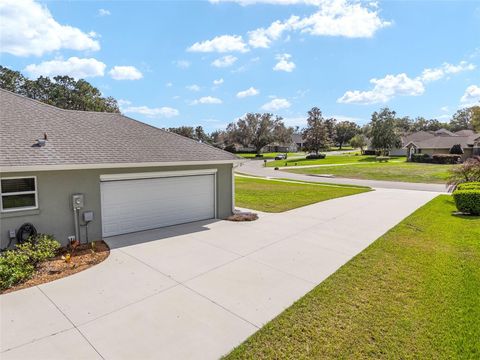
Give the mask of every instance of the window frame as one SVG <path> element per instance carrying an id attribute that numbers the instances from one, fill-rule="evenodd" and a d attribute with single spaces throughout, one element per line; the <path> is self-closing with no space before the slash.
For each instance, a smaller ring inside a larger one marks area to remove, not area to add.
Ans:
<path id="1" fill-rule="evenodd" d="M 31 210 L 35 210 L 39 208 L 38 201 L 38 191 L 37 176 L 18 176 L 16 177 L 0 177 L 0 210 L 2 213 L 6 213 L 22 211 Z M 33 191 L 24 191 L 8 193 L 3 193 L 1 187 L 1 181 L 4 180 L 27 179 L 31 179 L 34 178 L 34 184 L 35 186 Z M 33 193 L 35 196 L 35 206 L 30 206 L 18 207 L 6 209 L 3 208 L 3 198 L 8 196 L 21 195 L 28 195 Z"/>

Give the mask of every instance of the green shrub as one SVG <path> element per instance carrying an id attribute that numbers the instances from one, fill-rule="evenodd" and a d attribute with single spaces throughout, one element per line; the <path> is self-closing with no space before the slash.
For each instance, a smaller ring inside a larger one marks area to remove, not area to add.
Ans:
<path id="1" fill-rule="evenodd" d="M 412 162 L 423 163 L 429 163 L 433 160 L 431 158 L 428 154 L 412 154 L 410 159 Z"/>
<path id="2" fill-rule="evenodd" d="M 480 190 L 480 182 L 465 182 L 467 183 L 462 183 L 457 186 L 457 190 Z"/>
<path id="3" fill-rule="evenodd" d="M 464 213 L 467 213 L 473 215 L 480 215 L 480 189 L 471 189 L 467 190 L 456 190 L 452 193 L 458 210 Z"/>
<path id="4" fill-rule="evenodd" d="M 25 243 L 16 245 L 16 249 L 6 251 L 0 254 L 0 290 L 4 290 L 21 282 L 28 280 L 33 274 L 37 265 L 42 262 L 54 257 L 61 245 L 50 235 L 39 234 L 38 236 L 25 242 Z"/>
<path id="5" fill-rule="evenodd" d="M 32 275 L 34 271 L 35 267 L 30 262 L 30 258 L 25 254 L 16 250 L 8 250 L 0 255 L 0 290 L 4 290 L 20 282 L 28 280 Z"/>
<path id="6" fill-rule="evenodd" d="M 449 154 L 435 154 L 433 155 L 432 156 L 432 162 L 438 164 L 456 164 L 460 162 L 461 160 L 461 155 Z"/>
<path id="7" fill-rule="evenodd" d="M 306 157 L 306 159 L 310 160 L 317 159 L 323 159 L 327 156 L 324 154 L 315 154 L 311 153 L 313 154 L 308 154 Z"/>
<path id="8" fill-rule="evenodd" d="M 38 236 L 22 244 L 18 244 L 16 247 L 18 251 L 22 252 L 29 257 L 30 261 L 33 265 L 37 265 L 39 263 L 47 260 L 54 257 L 57 251 L 60 247 L 60 243 L 57 242 L 51 235 L 39 234 Z"/>

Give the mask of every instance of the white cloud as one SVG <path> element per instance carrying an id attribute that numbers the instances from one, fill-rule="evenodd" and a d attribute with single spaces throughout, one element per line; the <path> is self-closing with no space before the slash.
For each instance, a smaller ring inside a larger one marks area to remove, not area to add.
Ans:
<path id="1" fill-rule="evenodd" d="M 123 106 L 131 105 L 132 103 L 131 101 L 124 99 L 120 99 L 117 101 L 120 108 L 125 107 Z"/>
<path id="2" fill-rule="evenodd" d="M 104 17 L 102 16 L 107 16 L 111 15 L 111 12 L 109 10 L 101 8 L 101 9 L 98 10 L 98 15 Z"/>
<path id="3" fill-rule="evenodd" d="M 380 18 L 377 7 L 369 4 L 344 0 L 335 0 L 333 1 L 324 1 L 320 2 L 319 10 L 310 16 L 303 18 L 292 17 L 287 21 L 294 30 L 299 30 L 303 33 L 307 33 L 318 36 L 341 36 L 349 38 L 372 38 L 377 31 L 392 24 L 391 22 Z"/>
<path id="4" fill-rule="evenodd" d="M 473 64 L 469 63 L 465 61 L 461 61 L 458 65 L 454 65 L 446 63 L 444 63 L 444 68 L 446 73 L 449 74 L 454 74 L 465 71 L 470 71 L 475 69 L 477 67 Z"/>
<path id="5" fill-rule="evenodd" d="M 280 71 L 291 72 L 295 69 L 296 65 L 293 61 L 289 61 L 290 58 L 291 60 L 291 55 L 289 54 L 280 54 L 275 57 L 277 58 L 278 62 L 273 68 L 274 71 Z"/>
<path id="6" fill-rule="evenodd" d="M 196 84 L 194 84 L 186 86 L 186 88 L 187 90 L 197 92 L 201 90 L 200 86 Z"/>
<path id="7" fill-rule="evenodd" d="M 370 81 L 374 86 L 373 90 L 365 91 L 356 90 L 352 91 L 348 91 L 341 97 L 336 102 L 343 103 L 370 104 L 377 103 L 386 102 L 396 96 L 399 95 L 417 96 L 422 94 L 426 90 L 421 80 L 409 78 L 405 73 L 394 75 L 388 75 L 381 79 L 371 79 Z"/>
<path id="8" fill-rule="evenodd" d="M 178 68 L 185 69 L 189 68 L 191 65 L 191 63 L 189 61 L 185 60 L 178 60 L 173 62 Z"/>
<path id="9" fill-rule="evenodd" d="M 240 91 L 237 93 L 237 97 L 241 99 L 246 97 L 253 96 L 260 94 L 260 91 L 252 86 L 246 90 Z"/>
<path id="10" fill-rule="evenodd" d="M 466 88 L 464 95 L 463 95 L 460 100 L 462 104 L 469 106 L 478 105 L 480 105 L 480 86 L 475 85 L 471 85 Z"/>
<path id="11" fill-rule="evenodd" d="M 419 78 L 425 82 L 429 82 L 438 80 L 444 77 L 449 74 L 457 74 L 461 72 L 474 70 L 476 67 L 475 65 L 466 61 L 461 61 L 456 65 L 445 63 L 440 67 L 434 68 L 428 68 L 424 70 Z"/>
<path id="12" fill-rule="evenodd" d="M 167 118 L 174 117 L 179 115 L 179 111 L 177 109 L 169 107 L 164 107 L 152 108 L 145 106 L 129 106 L 120 110 L 126 114 L 130 113 L 131 114 L 138 114 L 143 115 L 148 117 Z"/>
<path id="13" fill-rule="evenodd" d="M 109 75 L 115 80 L 137 80 L 143 78 L 143 75 L 136 67 L 132 66 L 115 66 L 109 71 Z"/>
<path id="14" fill-rule="evenodd" d="M 242 98 L 254 96 L 255 96 L 261 93 L 260 92 L 257 88 L 251 87 L 243 91 L 238 92 L 236 95 L 237 98 Z"/>
<path id="15" fill-rule="evenodd" d="M 299 116 L 297 117 L 287 117 L 283 118 L 283 120 L 284 124 L 288 127 L 295 127 L 297 126 L 301 128 L 305 127 L 307 124 L 306 117 L 304 116 Z"/>
<path id="16" fill-rule="evenodd" d="M 381 79 L 371 79 L 370 81 L 374 86 L 372 90 L 365 91 L 355 90 L 346 91 L 343 96 L 336 100 L 340 103 L 371 104 L 378 103 L 384 103 L 390 100 L 396 96 L 417 96 L 424 93 L 426 84 L 441 79 L 449 74 L 457 74 L 464 71 L 475 70 L 475 65 L 462 61 L 456 65 L 445 63 L 440 67 L 436 68 L 428 68 L 423 70 L 419 77 L 411 78 L 404 73 L 393 75 L 388 75 Z"/>
<path id="17" fill-rule="evenodd" d="M 276 111 L 289 108 L 291 104 L 287 99 L 281 98 L 276 98 L 266 103 L 261 107 L 262 110 L 269 111 Z"/>
<path id="18" fill-rule="evenodd" d="M 106 67 L 104 63 L 93 58 L 84 58 L 72 57 L 66 60 L 57 60 L 45 61 L 41 63 L 27 65 L 24 70 L 32 77 L 45 76 L 67 75 L 78 79 L 83 78 L 104 76 L 104 72 Z"/>
<path id="19" fill-rule="evenodd" d="M 168 82 L 164 85 L 167 87 L 172 87 L 173 85 L 173 83 L 172 82 Z"/>
<path id="20" fill-rule="evenodd" d="M 40 56 L 46 53 L 62 49 L 81 50 L 90 50 L 95 51 L 100 49 L 100 43 L 95 39 L 96 35 L 94 32 L 86 33 L 75 27 L 59 24 L 52 16 L 47 7 L 32 0 L 2 0 L 0 3 L 0 24 L 1 44 L 0 51 L 17 56 L 27 56 L 31 55 Z"/>
<path id="21" fill-rule="evenodd" d="M 443 69 L 439 68 L 432 69 L 428 68 L 422 71 L 421 79 L 425 82 L 429 82 L 438 80 L 444 77 L 444 73 Z"/>
<path id="22" fill-rule="evenodd" d="M 269 27 L 265 28 L 259 28 L 255 30 L 248 32 L 249 41 L 249 45 L 255 48 L 266 48 L 270 47 L 271 42 L 280 38 L 285 31 L 290 29 L 288 22 L 282 22 L 278 20 L 272 23 Z"/>
<path id="23" fill-rule="evenodd" d="M 216 85 L 220 85 L 224 83 L 224 79 L 222 78 L 214 80 L 213 79 L 213 84 Z"/>
<path id="24" fill-rule="evenodd" d="M 212 2 L 216 3 L 226 1 L 236 2 L 245 6 L 260 3 L 276 5 L 290 5 L 299 4 L 314 5 L 318 10 L 312 14 L 304 17 L 293 15 L 285 21 L 276 20 L 267 27 L 263 27 L 247 32 L 249 45 L 255 48 L 269 48 L 272 42 L 279 39 L 288 32 L 296 31 L 302 33 L 307 33 L 316 36 L 341 36 L 351 38 L 370 38 L 380 29 L 390 26 L 392 22 L 381 19 L 379 13 L 378 6 L 376 2 L 367 3 L 358 1 L 341 0 L 233 0 L 213 0 Z"/>
<path id="25" fill-rule="evenodd" d="M 191 52 L 217 52 L 221 53 L 228 52 L 241 52 L 243 53 L 249 51 L 246 44 L 243 40 L 242 36 L 234 35 L 224 35 L 215 37 L 211 40 L 207 40 L 202 42 L 197 42 L 190 46 L 187 50 Z"/>
<path id="26" fill-rule="evenodd" d="M 439 109 L 443 112 L 448 112 L 449 111 L 449 107 L 448 106 L 444 106 Z"/>
<path id="27" fill-rule="evenodd" d="M 224 2 L 228 2 L 237 3 L 243 6 L 258 4 L 263 3 L 261 4 L 282 5 L 294 5 L 298 4 L 317 5 L 323 0 L 209 0 L 209 2 L 214 4 Z"/>
<path id="28" fill-rule="evenodd" d="M 211 64 L 212 66 L 219 67 L 219 68 L 228 67 L 232 65 L 237 61 L 237 57 L 231 55 L 227 55 L 220 58 L 215 59 Z"/>
<path id="29" fill-rule="evenodd" d="M 195 100 L 191 103 L 192 105 L 205 104 L 221 104 L 222 102 L 222 100 L 218 98 L 210 96 L 206 96 Z"/>

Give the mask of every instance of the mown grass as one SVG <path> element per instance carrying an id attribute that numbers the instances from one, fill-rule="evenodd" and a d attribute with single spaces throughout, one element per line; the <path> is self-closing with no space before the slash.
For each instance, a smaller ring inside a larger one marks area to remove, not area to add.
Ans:
<path id="1" fill-rule="evenodd" d="M 338 186 L 330 184 L 307 183 L 305 182 L 297 183 L 276 181 L 259 178 L 249 178 L 236 176 L 235 181 L 235 198 L 237 206 L 265 212 L 281 212 L 318 202 L 340 197 L 361 193 L 371 189 L 362 187 Z"/>
<path id="2" fill-rule="evenodd" d="M 307 159 L 304 157 L 295 159 L 279 160 L 268 162 L 267 165 L 269 167 L 300 166 L 309 165 L 324 165 L 335 164 L 358 163 L 367 163 L 376 162 L 376 156 L 355 155 L 355 153 L 348 154 L 334 155 L 329 155 L 328 152 L 326 158 L 322 159 Z M 392 158 L 391 162 L 392 161 L 396 161 L 403 160 L 406 158 Z"/>
<path id="3" fill-rule="evenodd" d="M 294 169 L 289 169 L 286 171 L 303 174 L 330 174 L 341 177 L 360 179 L 380 180 L 410 182 L 423 183 L 445 183 L 450 175 L 449 171 L 454 165 L 445 165 L 402 162 L 389 162 L 387 163 L 380 163 L 360 165 L 330 166 L 312 168 Z"/>
<path id="4" fill-rule="evenodd" d="M 230 359 L 480 359 L 480 217 L 454 216 L 455 207 L 450 196 L 442 195 L 433 200 L 400 223 L 305 296 L 261 329 L 225 358 Z"/>

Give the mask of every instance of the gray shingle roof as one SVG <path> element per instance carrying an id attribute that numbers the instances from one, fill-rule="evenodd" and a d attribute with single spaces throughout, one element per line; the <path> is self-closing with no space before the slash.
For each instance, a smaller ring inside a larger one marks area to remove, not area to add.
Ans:
<path id="1" fill-rule="evenodd" d="M 425 140 L 413 141 L 409 142 L 415 144 L 418 148 L 425 149 L 450 149 L 453 145 L 460 144 L 464 148 L 473 147 L 475 140 L 480 137 L 480 134 L 477 134 L 469 136 L 436 136 Z"/>
<path id="2" fill-rule="evenodd" d="M 0 167 L 15 166 L 94 164 L 139 163 L 213 161 L 232 161 L 240 159 L 232 154 L 205 144 L 162 130 L 119 114 L 66 110 L 61 109 L 0 89 Z M 33 146 L 37 139 L 42 139 L 45 132 L 49 140 L 46 145 L 41 147 Z"/>

